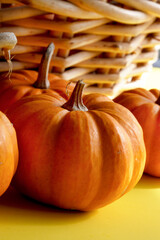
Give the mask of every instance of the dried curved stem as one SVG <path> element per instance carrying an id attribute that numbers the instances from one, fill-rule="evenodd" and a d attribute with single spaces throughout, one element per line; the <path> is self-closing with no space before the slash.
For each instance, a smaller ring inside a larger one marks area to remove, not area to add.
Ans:
<path id="1" fill-rule="evenodd" d="M 36 81 L 33 86 L 37 88 L 46 89 L 50 87 L 50 83 L 48 79 L 49 70 L 50 64 L 54 50 L 55 47 L 53 43 L 50 43 L 47 48 L 42 57 L 41 62 L 39 67 L 38 76 L 38 77 Z"/>
<path id="2" fill-rule="evenodd" d="M 63 105 L 62 104 L 62 108 L 67 109 L 69 111 L 88 111 L 87 107 L 83 104 L 82 96 L 84 85 L 85 85 L 82 80 L 78 80 L 80 81 L 77 81 L 76 85 L 68 101 Z"/>

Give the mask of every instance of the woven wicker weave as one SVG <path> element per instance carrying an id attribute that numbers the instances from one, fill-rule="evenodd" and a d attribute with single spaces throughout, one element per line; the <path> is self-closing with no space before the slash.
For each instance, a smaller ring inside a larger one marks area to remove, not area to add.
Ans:
<path id="1" fill-rule="evenodd" d="M 19 42 L 12 51 L 13 59 L 12 58 L 13 70 L 24 69 L 37 69 L 44 49 L 52 41 L 55 45 L 55 50 L 51 65 L 51 72 L 56 74 L 67 80 L 76 81 L 81 78 L 86 84 L 86 92 L 103 92 L 107 94 L 113 94 L 121 88 L 127 88 L 141 79 L 143 75 L 151 69 L 153 63 L 157 60 L 160 43 L 160 6 L 159 1 L 143 0 L 118 0 L 114 1 L 96 0 L 71 0 L 67 1 L 59 0 L 26 0 L 22 1 L 0 0 L 1 5 L 0 14 L 0 32 L 14 32 Z M 6 62 L 1 60 L 0 65 L 0 72 L 8 71 L 8 66 Z M 0 54 L 2 57 L 2 50 Z"/>

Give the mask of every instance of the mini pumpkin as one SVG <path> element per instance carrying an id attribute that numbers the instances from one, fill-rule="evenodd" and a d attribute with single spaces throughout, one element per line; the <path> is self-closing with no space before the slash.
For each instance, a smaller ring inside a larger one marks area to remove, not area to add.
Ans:
<path id="1" fill-rule="evenodd" d="M 142 130 L 136 119 L 130 111 L 101 94 L 90 94 L 82 96 L 82 92 L 84 85 L 82 81 L 78 81 L 68 102 L 64 99 L 43 94 L 24 98 L 15 103 L 13 108 L 9 109 L 7 114 L 13 123 L 16 129 L 19 144 L 20 158 L 19 164 L 13 182 L 15 187 L 25 194 L 44 203 L 51 204 L 61 208 L 88 211 L 102 207 L 114 201 L 119 198 L 134 187 L 141 177 L 144 169 L 145 161 L 145 149 Z"/>
<path id="2" fill-rule="evenodd" d="M 41 61 L 39 69 L 39 72 L 32 70 L 21 70 L 12 72 L 11 76 L 10 78 L 4 74 L 4 73 L 0 75 L 0 110 L 4 112 L 14 103 L 21 98 L 25 96 L 32 95 L 37 95 L 42 93 L 53 94 L 59 94 L 67 99 L 68 99 L 68 97 L 66 93 L 66 89 L 68 82 L 68 81 L 62 79 L 54 74 L 50 73 L 48 73 L 49 71 L 49 67 L 52 56 L 54 49 L 54 45 L 55 44 L 51 43 L 46 50 L 43 55 Z M 75 85 L 72 84 L 68 85 L 68 91 L 69 93 L 72 89 L 73 91 L 73 86 Z"/>
<path id="3" fill-rule="evenodd" d="M 7 190 L 11 182 L 16 170 L 18 162 L 18 152 L 17 139 L 15 130 L 13 126 L 9 120 L 4 113 L 0 112 L 0 196 Z"/>
<path id="4" fill-rule="evenodd" d="M 160 177 L 160 90 L 156 89 L 147 90 L 142 88 L 137 88 L 135 89 L 122 92 L 119 96 L 114 99 L 114 101 L 124 106 L 132 112 L 140 124 L 143 130 L 147 156 L 146 157 L 146 163 L 144 172 L 156 177 Z"/>

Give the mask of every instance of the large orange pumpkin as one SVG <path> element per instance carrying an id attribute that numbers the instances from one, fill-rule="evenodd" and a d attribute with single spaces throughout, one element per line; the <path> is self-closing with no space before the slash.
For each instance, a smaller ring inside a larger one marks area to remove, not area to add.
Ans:
<path id="1" fill-rule="evenodd" d="M 122 93 L 116 98 L 113 100 L 118 103 L 119 103 L 129 109 L 134 115 L 137 119 L 141 126 L 143 130 L 146 149 L 147 155 L 146 159 L 145 172 L 153 176 L 160 177 L 160 92 L 158 89 L 154 89 L 148 90 L 141 88 L 137 88 L 135 89 L 126 91 Z"/>
<path id="2" fill-rule="evenodd" d="M 15 130 L 13 126 L 9 120 L 4 113 L 0 112 L 0 196 L 6 191 L 10 184 L 17 167 L 18 159 L 18 150 L 16 134 Z"/>
<path id="3" fill-rule="evenodd" d="M 145 161 L 145 149 L 142 130 L 135 117 L 124 107 L 109 100 L 106 96 L 99 94 L 89 94 L 84 96 L 82 101 L 82 89 L 84 84 L 79 80 L 72 94 L 68 101 L 42 94 L 37 96 L 27 97 L 20 100 L 7 113 L 16 128 L 19 145 L 20 155 L 20 160 L 13 183 L 21 192 L 37 200 L 63 208 L 68 209 L 74 209 L 86 211 L 102 207 L 112 202 L 120 197 L 134 187 L 141 177 L 144 169 Z"/>
<path id="4" fill-rule="evenodd" d="M 48 47 L 46 51 L 44 53 L 41 60 L 41 63 L 39 68 L 39 72 L 31 70 L 23 70 L 15 71 L 12 73 L 10 78 L 4 74 L 4 73 L 0 75 L 0 110 L 4 112 L 14 103 L 21 98 L 25 96 L 32 95 L 37 95 L 42 93 L 53 94 L 59 94 L 67 99 L 68 99 L 68 97 L 66 93 L 66 89 L 68 82 L 55 75 L 51 73 L 47 73 L 50 71 L 49 70 L 50 63 L 54 49 L 54 46 L 52 42 Z M 73 90 L 73 84 L 69 84 L 71 85 L 68 85 L 68 89 L 69 93 Z"/>

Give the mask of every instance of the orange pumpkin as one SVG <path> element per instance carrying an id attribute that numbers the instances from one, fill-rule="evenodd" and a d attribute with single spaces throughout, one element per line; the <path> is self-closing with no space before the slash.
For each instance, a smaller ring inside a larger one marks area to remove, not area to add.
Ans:
<path id="1" fill-rule="evenodd" d="M 145 169 L 144 172 L 156 177 L 160 177 L 160 91 L 157 89 L 148 90 L 141 88 L 137 88 L 135 89 L 126 91 L 122 93 L 116 98 L 113 100 L 118 103 L 119 103 L 129 109 L 134 115 L 137 119 L 141 126 L 143 130 L 146 149 L 147 154 L 146 161 Z"/>
<path id="2" fill-rule="evenodd" d="M 48 47 L 43 56 L 41 60 L 41 63 L 39 69 L 39 74 L 37 71 L 29 70 L 25 70 L 17 71 L 13 72 L 10 78 L 6 77 L 6 75 L 1 73 L 0 78 L 0 110 L 4 112 L 14 103 L 21 98 L 25 96 L 32 95 L 37 95 L 42 93 L 53 94 L 53 92 L 59 94 L 67 99 L 68 99 L 68 97 L 66 93 L 66 89 L 68 82 L 55 75 L 51 73 L 49 75 L 49 67 L 54 48 L 54 46 L 51 42 Z M 69 92 L 74 89 L 73 88 L 73 84 L 68 85 L 68 90 Z"/>
<path id="3" fill-rule="evenodd" d="M 68 101 L 42 94 L 37 96 L 27 97 L 20 100 L 7 113 L 16 128 L 19 145 L 20 155 L 20 160 L 13 183 L 22 192 L 27 195 L 42 202 L 50 204 L 67 209 L 74 209 L 87 211 L 102 207 L 112 202 L 117 199 L 134 187 L 141 177 L 144 169 L 145 161 L 145 149 L 142 130 L 135 117 L 125 108 L 100 94 L 89 94 L 84 96 L 82 101 L 82 90 L 84 85 L 82 81 L 78 81 L 72 95 Z"/>
<path id="4" fill-rule="evenodd" d="M 13 126 L 9 120 L 4 113 L 0 112 L 0 196 L 6 191 L 10 184 L 17 167 L 18 159 L 18 150 L 16 134 L 15 130 Z"/>

